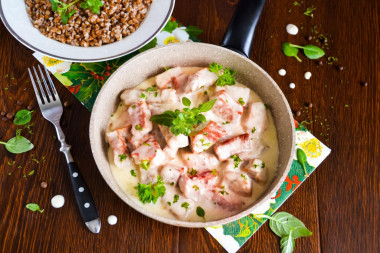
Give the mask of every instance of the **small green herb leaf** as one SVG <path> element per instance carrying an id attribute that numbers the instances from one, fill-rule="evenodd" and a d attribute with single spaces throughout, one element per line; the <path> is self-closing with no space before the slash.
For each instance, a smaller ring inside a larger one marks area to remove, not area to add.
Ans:
<path id="1" fill-rule="evenodd" d="M 298 56 L 297 53 L 298 55 L 298 49 L 294 47 L 291 47 L 289 42 L 286 42 L 282 44 L 282 50 L 285 55 L 291 57 L 295 57 L 299 62 L 303 62 L 302 61 Z"/>
<path id="2" fill-rule="evenodd" d="M 149 160 L 142 160 L 140 166 L 142 169 L 147 170 L 149 169 L 150 165 L 150 164 Z"/>
<path id="3" fill-rule="evenodd" d="M 212 109 L 216 101 L 216 99 L 212 99 L 214 100 L 209 100 L 209 101 L 205 103 L 200 105 L 199 107 L 199 111 L 202 113 L 206 112 Z"/>
<path id="4" fill-rule="evenodd" d="M 308 230 L 304 224 L 298 219 L 292 215 L 286 212 L 278 212 L 271 217 L 266 215 L 261 214 L 255 216 L 261 218 L 266 218 L 270 220 L 269 225 L 272 231 L 278 236 L 282 238 L 282 237 L 289 236 L 289 235 L 292 229 L 292 235 L 294 239 L 296 239 L 302 237 L 306 237 L 312 235 L 312 232 Z"/>
<path id="5" fill-rule="evenodd" d="M 134 170 L 130 170 L 130 172 L 131 176 L 136 177 L 136 172 Z"/>
<path id="6" fill-rule="evenodd" d="M 197 215 L 205 220 L 205 212 L 203 208 L 199 206 L 197 206 L 196 211 L 196 213 Z"/>
<path id="7" fill-rule="evenodd" d="M 305 175 L 305 177 L 308 177 L 309 175 L 306 169 L 306 166 L 305 165 L 307 161 L 307 157 L 306 153 L 301 149 L 299 147 L 297 150 L 297 159 L 298 161 L 303 167 Z"/>
<path id="8" fill-rule="evenodd" d="M 176 203 L 179 199 L 179 195 L 175 194 L 174 196 L 173 203 Z"/>
<path id="9" fill-rule="evenodd" d="M 141 131 L 143 129 L 141 125 L 140 126 L 139 124 L 135 126 L 135 129 L 139 131 Z"/>
<path id="10" fill-rule="evenodd" d="M 14 124 L 19 125 L 24 125 L 31 121 L 32 116 L 31 115 L 33 111 L 25 110 L 19 110 L 16 114 L 14 120 Z"/>
<path id="11" fill-rule="evenodd" d="M 236 155 L 234 155 L 231 157 L 234 162 L 234 167 L 235 169 L 238 168 L 239 165 L 242 160 L 241 159 L 238 155 L 234 154 Z"/>
<path id="12" fill-rule="evenodd" d="M 280 248 L 282 252 L 283 253 L 292 253 L 294 249 L 295 243 L 294 239 L 292 235 L 293 229 L 292 229 L 289 234 L 289 236 L 282 237 L 280 241 Z"/>
<path id="13" fill-rule="evenodd" d="M 43 209 L 41 210 L 38 204 L 34 203 L 30 203 L 26 205 L 26 208 L 34 212 L 37 211 L 41 213 L 45 210 Z"/>
<path id="14" fill-rule="evenodd" d="M 312 45 L 305 45 L 303 49 L 305 56 L 309 58 L 310 59 L 316 59 L 320 58 L 325 55 L 325 52 L 320 48 L 316 46 Z"/>
<path id="15" fill-rule="evenodd" d="M 181 205 L 181 207 L 185 208 L 187 212 L 189 205 L 189 203 L 187 202 L 183 202 Z"/>
<path id="16" fill-rule="evenodd" d="M 16 132 L 16 136 L 12 138 L 5 143 L 0 141 L 0 144 L 4 144 L 6 149 L 10 152 L 16 154 L 24 153 L 25 152 L 29 151 L 34 148 L 34 146 L 29 140 L 22 136 L 21 135 L 21 129 L 18 129 Z"/>
<path id="17" fill-rule="evenodd" d="M 245 103 L 243 99 L 243 98 L 240 97 L 238 101 L 241 105 L 245 105 Z"/>
<path id="18" fill-rule="evenodd" d="M 100 7 L 104 6 L 101 0 L 81 0 L 83 1 L 80 5 L 81 8 L 86 9 L 90 9 L 93 13 L 98 14 L 99 14 L 100 10 Z"/>
<path id="19" fill-rule="evenodd" d="M 183 97 L 182 100 L 182 104 L 187 107 L 189 107 L 191 104 L 190 98 L 189 100 L 187 97 Z"/>
<path id="20" fill-rule="evenodd" d="M 118 156 L 120 160 L 120 162 L 121 162 L 127 159 L 127 155 L 125 154 L 120 154 L 122 155 L 118 155 Z"/>

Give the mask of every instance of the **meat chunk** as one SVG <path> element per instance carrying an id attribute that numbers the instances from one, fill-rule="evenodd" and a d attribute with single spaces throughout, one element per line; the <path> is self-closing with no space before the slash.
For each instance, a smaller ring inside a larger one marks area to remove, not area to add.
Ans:
<path id="1" fill-rule="evenodd" d="M 128 111 L 127 112 L 128 107 L 124 106 L 123 107 L 118 109 L 119 110 L 120 110 L 117 115 L 111 115 L 111 119 L 109 127 L 110 130 L 113 131 L 122 128 L 130 128 L 131 126 L 131 122 L 130 117 Z"/>
<path id="2" fill-rule="evenodd" d="M 191 212 L 194 210 L 195 206 L 196 206 L 192 200 L 184 197 L 180 194 L 175 191 L 167 191 L 163 197 L 160 199 L 162 199 L 162 203 L 168 208 L 170 213 L 171 213 L 179 219 L 184 220 L 186 220 Z M 185 206 L 186 202 L 188 204 L 186 209 Z"/>
<path id="3" fill-rule="evenodd" d="M 267 169 L 265 164 L 262 160 L 258 159 L 252 159 L 242 170 L 245 172 L 253 179 L 257 182 L 261 184 L 265 184 L 267 180 L 268 176 L 268 174 Z"/>
<path id="4" fill-rule="evenodd" d="M 156 167 L 148 168 L 150 169 L 146 170 L 141 167 L 139 169 L 140 181 L 141 183 L 146 184 L 153 183 L 153 184 L 157 182 L 158 168 Z"/>
<path id="5" fill-rule="evenodd" d="M 268 123 L 268 119 L 266 110 L 265 105 L 261 102 L 255 102 L 257 103 L 252 103 L 248 105 L 248 113 L 244 120 L 242 122 L 243 125 L 246 131 L 246 132 L 251 133 L 255 136 L 259 136 L 262 132 L 264 132 L 266 128 Z"/>
<path id="6" fill-rule="evenodd" d="M 128 135 L 128 132 L 129 128 L 122 128 L 111 132 L 106 133 L 106 137 L 109 144 L 113 151 L 114 157 L 114 162 L 116 166 L 121 168 L 125 167 L 124 165 L 124 161 L 126 162 L 127 155 L 128 149 L 126 139 Z"/>
<path id="7" fill-rule="evenodd" d="M 181 167 L 176 166 L 168 164 L 170 165 L 164 165 L 160 172 L 162 178 L 164 182 L 177 184 L 179 178 L 181 174 Z M 183 172 L 183 169 L 182 170 Z"/>
<path id="8" fill-rule="evenodd" d="M 226 134 L 226 132 L 222 126 L 212 121 L 210 121 L 206 126 L 205 128 L 195 134 L 190 135 L 191 141 L 191 147 L 192 151 L 196 153 L 200 153 L 208 149 L 213 145 L 221 138 Z"/>
<path id="9" fill-rule="evenodd" d="M 253 139 L 252 141 L 249 134 L 243 134 L 232 138 L 216 144 L 214 147 L 215 152 L 219 159 L 219 160 L 223 161 L 235 154 L 238 154 L 244 152 L 251 151 L 253 148 Z"/>
<path id="10" fill-rule="evenodd" d="M 172 85 L 173 78 L 180 76 L 183 72 L 181 67 L 176 67 L 174 68 L 168 69 L 168 70 L 156 76 L 155 78 L 157 86 L 161 89 L 164 89 Z"/>
<path id="11" fill-rule="evenodd" d="M 141 99 L 140 97 L 142 92 L 143 92 L 142 90 L 134 89 L 128 89 L 124 91 L 123 92 L 120 97 L 121 97 L 121 99 L 127 107 L 128 106 L 132 104 L 137 104 Z"/>
<path id="12" fill-rule="evenodd" d="M 221 183 L 222 186 L 226 186 L 227 188 L 228 189 L 237 194 L 244 197 L 250 197 L 252 194 L 252 188 L 251 179 L 244 174 L 235 172 L 225 172 L 224 175 L 223 179 Z"/>
<path id="13" fill-rule="evenodd" d="M 226 85 L 228 86 L 220 87 L 222 86 L 218 86 L 214 89 L 217 91 L 225 90 L 229 96 L 231 96 L 234 101 L 241 102 L 243 106 L 247 106 L 249 100 L 250 90 L 249 88 L 244 87 L 236 85 L 230 86 Z"/>
<path id="14" fill-rule="evenodd" d="M 182 134 L 177 135 L 177 136 L 171 132 L 170 128 L 166 126 L 158 125 L 161 132 L 164 137 L 167 144 L 168 145 L 172 148 L 181 148 L 185 147 L 189 145 L 189 142 L 188 137 Z"/>
<path id="15" fill-rule="evenodd" d="M 135 136 L 140 136 L 144 135 L 148 133 L 152 130 L 152 122 L 150 121 L 151 113 L 147 105 L 144 101 L 141 101 L 136 104 L 132 104 L 128 109 L 128 113 L 129 113 L 132 125 L 131 133 Z"/>
<path id="16" fill-rule="evenodd" d="M 214 105 L 212 109 L 213 112 L 227 122 L 234 122 L 240 119 L 243 113 L 243 106 L 237 102 L 229 95 L 227 93 L 225 90 L 221 90 L 221 91 L 216 92 L 215 97 L 217 100 Z"/>
<path id="17" fill-rule="evenodd" d="M 185 89 L 185 92 L 193 92 L 203 86 L 206 87 L 210 86 L 215 83 L 218 78 L 218 76 L 214 73 L 209 71 L 208 68 L 204 68 L 189 76 Z"/>
<path id="18" fill-rule="evenodd" d="M 218 160 L 213 154 L 208 153 L 204 152 L 197 154 L 198 153 L 183 152 L 182 154 L 182 158 L 186 166 L 189 168 L 197 170 L 200 173 L 204 171 L 205 170 L 211 170 L 217 166 L 218 166 L 220 162 Z"/>
<path id="19" fill-rule="evenodd" d="M 165 155 L 157 142 L 154 138 L 153 136 L 149 136 L 149 138 L 139 147 L 132 152 L 131 155 L 137 165 L 140 165 L 140 167 L 146 170 L 160 166 L 164 161 L 165 157 Z"/>
<path id="20" fill-rule="evenodd" d="M 212 194 L 216 184 L 217 180 L 216 176 L 209 171 L 200 174 L 196 176 L 190 177 L 186 173 L 182 173 L 178 181 L 178 186 L 179 184 L 180 189 L 185 197 L 197 201 L 201 198 L 209 199 Z"/>
<path id="21" fill-rule="evenodd" d="M 174 104 L 179 102 L 176 92 L 176 90 L 172 89 L 164 89 L 162 90 L 153 91 L 145 92 L 143 93 L 146 94 L 146 100 L 148 104 L 163 104 L 161 103 L 170 104 Z"/>
<path id="22" fill-rule="evenodd" d="M 189 76 L 186 74 L 182 74 L 178 76 L 173 78 L 173 88 L 180 92 L 182 92 L 186 86 L 186 84 L 188 80 Z"/>
<path id="23" fill-rule="evenodd" d="M 163 150 L 163 151 L 165 155 L 165 160 L 168 161 L 173 160 L 177 154 L 178 150 L 178 148 L 171 148 L 168 144 Z"/>
<path id="24" fill-rule="evenodd" d="M 213 201 L 219 206 L 231 212 L 235 212 L 240 211 L 244 203 L 240 198 L 231 192 L 232 193 L 225 192 L 223 188 L 220 188 L 216 189 L 214 194 L 212 197 L 212 201 Z"/>

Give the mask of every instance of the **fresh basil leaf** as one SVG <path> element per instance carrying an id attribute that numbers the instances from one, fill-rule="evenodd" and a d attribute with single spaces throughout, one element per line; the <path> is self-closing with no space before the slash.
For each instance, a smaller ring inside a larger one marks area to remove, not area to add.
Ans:
<path id="1" fill-rule="evenodd" d="M 285 55 L 291 57 L 295 57 L 299 62 L 303 62 L 302 61 L 298 56 L 297 53 L 298 55 L 298 48 L 292 47 L 291 44 L 292 43 L 286 42 L 282 44 L 282 50 Z"/>
<path id="2" fill-rule="evenodd" d="M 182 104 L 187 107 L 189 107 L 191 104 L 190 98 L 189 100 L 187 97 L 183 97 L 182 100 Z"/>
<path id="3" fill-rule="evenodd" d="M 205 212 L 203 208 L 199 206 L 197 206 L 196 211 L 196 213 L 197 215 L 205 220 Z"/>
<path id="4" fill-rule="evenodd" d="M 195 26 L 191 26 L 191 25 L 187 27 L 186 27 L 185 31 L 190 35 L 188 36 L 196 37 L 202 33 L 203 33 L 203 30 Z"/>
<path id="5" fill-rule="evenodd" d="M 305 177 L 308 177 L 309 175 L 306 169 L 307 156 L 305 152 L 302 149 L 298 148 L 297 151 L 297 158 L 298 162 L 302 165 L 303 169 L 304 169 Z"/>
<path id="6" fill-rule="evenodd" d="M 12 153 L 17 154 L 23 153 L 31 150 L 34 146 L 29 140 L 19 134 L 21 134 L 21 129 L 18 129 L 16 132 L 16 136 L 12 138 L 5 143 L 0 141 L 0 144 L 3 144 L 8 151 Z"/>
<path id="7" fill-rule="evenodd" d="M 169 113 L 166 113 L 165 111 L 165 113 L 157 115 L 152 116 L 150 119 L 150 121 L 154 122 L 161 125 L 168 126 L 172 126 L 173 122 L 173 120 L 177 117 L 175 116 L 174 116 Z"/>
<path id="8" fill-rule="evenodd" d="M 325 52 L 320 48 L 316 46 L 312 45 L 307 45 L 303 47 L 304 55 L 310 59 L 316 59 L 320 58 L 325 55 Z"/>
<path id="9" fill-rule="evenodd" d="M 209 101 L 203 104 L 199 107 L 199 111 L 202 112 L 206 112 L 212 109 L 216 101 L 216 99 L 212 99 L 214 100 L 209 100 Z"/>
<path id="10" fill-rule="evenodd" d="M 197 120 L 201 122 L 206 122 L 207 121 L 206 117 L 202 114 L 198 114 L 196 117 Z"/>
<path id="11" fill-rule="evenodd" d="M 294 239 L 292 235 L 293 234 L 293 230 L 292 229 L 288 236 L 282 237 L 280 241 L 280 248 L 282 253 L 292 253 L 294 249 L 295 243 Z"/>
<path id="12" fill-rule="evenodd" d="M 292 234 L 293 232 L 293 238 L 295 239 L 312 235 L 312 232 L 307 229 L 303 222 L 298 219 L 292 215 L 286 212 L 278 212 L 268 219 L 270 219 L 269 225 L 271 229 L 276 235 L 280 237 L 284 237 L 289 235 L 291 230 L 293 229 Z"/>
<path id="13" fill-rule="evenodd" d="M 14 120 L 14 124 L 19 125 L 24 125 L 31 121 L 32 116 L 31 115 L 33 111 L 31 111 L 23 109 L 24 110 L 19 110 L 16 114 Z"/>
<path id="14" fill-rule="evenodd" d="M 34 212 L 37 211 L 41 213 L 45 210 L 43 209 L 42 211 L 40 208 L 38 204 L 34 203 L 30 203 L 26 205 L 26 208 Z"/>

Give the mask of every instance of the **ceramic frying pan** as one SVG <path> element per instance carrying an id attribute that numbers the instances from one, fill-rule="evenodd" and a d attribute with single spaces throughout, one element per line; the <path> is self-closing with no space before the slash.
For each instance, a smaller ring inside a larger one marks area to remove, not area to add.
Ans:
<path id="1" fill-rule="evenodd" d="M 93 108 L 90 124 L 90 139 L 92 151 L 99 170 L 107 183 L 120 198 L 130 206 L 145 215 L 162 222 L 173 225 L 188 227 L 203 227 L 224 224 L 246 216 L 269 199 L 278 189 L 283 182 L 291 166 L 295 147 L 295 134 L 292 113 L 284 95 L 275 82 L 265 71 L 248 58 L 254 31 L 262 9 L 266 0 L 241 0 L 238 6 L 222 42 L 222 46 L 200 43 L 179 43 L 152 49 L 138 55 L 122 65 L 108 80 L 99 94 Z M 279 161 L 276 175 L 267 189 L 259 198 L 246 209 L 235 215 L 218 220 L 205 222 L 195 222 L 183 221 L 163 217 L 147 209 L 140 203 L 122 191 L 112 176 L 107 156 L 107 144 L 105 140 L 105 132 L 109 117 L 116 109 L 120 101 L 119 97 L 123 90 L 135 87 L 143 81 L 164 71 L 164 67 L 185 66 L 207 66 L 212 62 L 216 62 L 237 71 L 237 80 L 246 85 L 256 92 L 271 109 L 276 127 L 279 146 Z"/>

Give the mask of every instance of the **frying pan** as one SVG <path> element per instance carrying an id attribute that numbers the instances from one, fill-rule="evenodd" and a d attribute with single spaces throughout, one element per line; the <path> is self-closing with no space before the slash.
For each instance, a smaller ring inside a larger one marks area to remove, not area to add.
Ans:
<path id="1" fill-rule="evenodd" d="M 154 219 L 168 224 L 187 227 L 202 227 L 219 225 L 233 221 L 248 215 L 274 195 L 284 180 L 289 171 L 294 154 L 295 144 L 295 135 L 293 119 L 290 108 L 285 97 L 276 83 L 264 70 L 248 58 L 254 31 L 264 4 L 266 0 L 240 0 L 234 15 L 220 46 L 202 43 L 179 43 L 152 49 L 141 53 L 122 65 L 107 81 L 100 92 L 96 100 L 92 111 L 90 123 L 90 140 L 92 152 L 100 172 L 111 189 L 127 204 L 141 213 Z M 145 208 L 143 204 L 123 192 L 113 178 L 107 158 L 107 144 L 105 140 L 105 132 L 109 116 L 115 111 L 120 100 L 119 97 L 123 90 L 133 88 L 143 81 L 164 71 L 164 67 L 185 66 L 207 66 L 212 62 L 216 62 L 224 66 L 232 68 L 237 71 L 237 80 L 254 90 L 270 108 L 276 125 L 279 148 L 279 156 L 277 173 L 264 193 L 246 209 L 232 216 L 218 220 L 203 222 L 196 222 L 182 221 L 163 217 Z"/>

